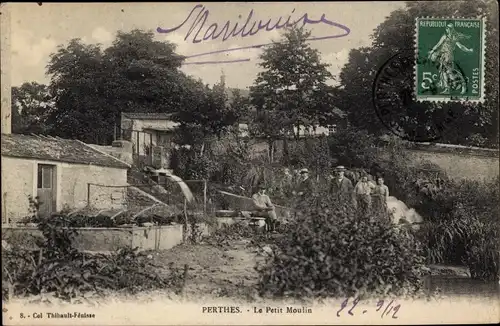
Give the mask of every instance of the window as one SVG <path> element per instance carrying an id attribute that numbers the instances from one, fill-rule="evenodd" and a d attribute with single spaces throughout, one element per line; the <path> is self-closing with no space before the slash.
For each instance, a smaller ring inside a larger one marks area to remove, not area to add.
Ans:
<path id="1" fill-rule="evenodd" d="M 54 166 L 50 165 L 45 165 L 39 164 L 38 167 L 38 174 L 37 187 L 40 189 L 48 189 L 53 188 L 53 178 Z"/>
<path id="2" fill-rule="evenodd" d="M 336 133 L 337 130 L 336 125 L 330 125 L 328 128 L 328 130 L 329 134 L 333 134 Z"/>

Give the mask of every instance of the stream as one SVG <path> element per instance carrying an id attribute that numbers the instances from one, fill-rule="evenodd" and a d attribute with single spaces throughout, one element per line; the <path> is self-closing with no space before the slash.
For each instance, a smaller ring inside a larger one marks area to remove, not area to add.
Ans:
<path id="1" fill-rule="evenodd" d="M 441 290 L 441 294 L 445 296 L 460 297 L 468 297 L 490 299 L 500 299 L 500 282 L 487 282 L 478 280 L 474 280 L 466 277 L 452 276 L 432 276 L 427 285 L 429 290 L 433 291 L 439 288 Z"/>

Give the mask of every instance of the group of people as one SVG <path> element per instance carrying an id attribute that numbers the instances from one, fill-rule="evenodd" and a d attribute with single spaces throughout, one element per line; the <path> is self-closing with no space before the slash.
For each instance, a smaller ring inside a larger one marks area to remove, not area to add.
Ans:
<path id="1" fill-rule="evenodd" d="M 334 174 L 327 177 L 329 181 L 328 189 L 333 198 L 339 202 L 346 202 L 351 203 L 358 209 L 364 213 L 374 210 L 387 210 L 387 199 L 389 196 L 389 189 L 384 183 L 383 176 L 378 176 L 375 182 L 369 179 L 368 173 L 363 173 L 354 186 L 353 181 L 345 176 L 346 168 L 343 166 L 337 166 L 334 170 Z M 252 197 L 256 210 L 260 212 L 266 219 L 266 226 L 269 231 L 275 232 L 277 217 L 274 206 L 266 193 L 266 186 L 262 183 L 258 184 L 257 191 Z M 314 181 L 310 178 L 310 174 L 308 168 L 304 168 L 298 171 L 299 177 L 298 182 L 293 182 L 293 176 L 287 168 L 284 172 L 286 181 L 295 184 L 291 193 L 295 200 L 301 201 L 308 197 L 313 196 L 316 189 Z"/>

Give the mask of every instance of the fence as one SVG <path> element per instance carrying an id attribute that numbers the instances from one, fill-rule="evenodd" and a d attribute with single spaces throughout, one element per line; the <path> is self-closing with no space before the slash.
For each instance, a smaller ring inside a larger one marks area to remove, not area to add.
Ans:
<path id="1" fill-rule="evenodd" d="M 170 216 L 174 215 L 187 217 L 187 221 L 190 216 L 203 217 L 206 222 L 210 216 L 214 216 L 216 210 L 228 210 L 253 209 L 251 198 L 228 192 L 222 187 L 215 184 L 210 184 L 204 180 L 184 180 L 185 185 L 187 185 L 193 196 L 193 200 L 188 202 L 181 189 L 181 185 L 174 181 L 160 178 L 157 182 L 120 186 L 109 186 L 93 184 L 88 184 L 88 206 L 102 210 L 110 211 L 110 214 L 126 211 L 133 215 L 149 215 Z M 284 214 L 290 209 L 278 205 L 277 209 Z M 186 218 L 181 219 L 187 224 Z"/>
<path id="2" fill-rule="evenodd" d="M 171 180 L 160 180 L 160 183 L 138 184 L 119 186 L 113 186 L 94 184 L 88 184 L 87 202 L 88 206 L 101 211 L 107 211 L 111 214 L 117 213 L 125 211 L 135 216 L 142 215 L 149 215 L 170 216 L 177 215 L 205 217 L 208 215 L 207 182 L 203 180 L 191 180 L 183 181 L 189 188 L 193 195 L 193 199 L 189 203 L 182 191 L 182 185 L 178 182 Z"/>

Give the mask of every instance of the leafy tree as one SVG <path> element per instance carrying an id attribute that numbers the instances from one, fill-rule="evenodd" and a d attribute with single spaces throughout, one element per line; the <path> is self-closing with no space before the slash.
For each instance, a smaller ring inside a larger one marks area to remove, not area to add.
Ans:
<path id="1" fill-rule="evenodd" d="M 347 112 L 349 120 L 353 126 L 367 130 L 371 133 L 385 133 L 387 129 L 380 122 L 371 103 L 367 103 L 367 99 L 372 99 L 372 90 L 375 74 L 390 57 L 399 52 L 413 49 L 415 29 L 415 21 L 416 17 L 437 16 L 472 17 L 486 16 L 487 36 L 485 83 L 486 101 L 480 105 L 476 105 L 465 103 L 411 103 L 412 109 L 405 112 L 419 124 L 404 123 L 407 134 L 414 130 L 422 129 L 432 124 L 434 120 L 442 118 L 444 112 L 452 111 L 460 113 L 461 118 L 456 120 L 455 125 L 451 126 L 440 141 L 464 144 L 498 146 L 498 73 L 498 6 L 493 0 L 481 0 L 473 2 L 458 1 L 454 2 L 408 2 L 406 8 L 394 11 L 374 30 L 372 46 L 356 49 L 351 51 L 348 62 L 340 73 L 340 87 L 338 95 L 340 108 Z M 413 92 L 413 78 L 408 78 L 399 82 L 404 85 L 403 89 L 408 93 Z M 392 105 L 398 105 L 398 100 L 394 99 Z M 411 74 L 412 66 L 407 73 Z"/>
<path id="2" fill-rule="evenodd" d="M 46 132 L 49 127 L 47 119 L 49 115 L 54 108 L 54 104 L 51 97 L 47 86 L 36 82 L 32 82 L 28 83 L 25 83 L 18 87 L 12 87 L 12 129 L 13 133 L 23 133 L 27 134 L 32 133 L 38 133 L 42 134 Z"/>
<path id="3" fill-rule="evenodd" d="M 111 46 L 105 49 L 98 44 L 87 45 L 76 39 L 70 41 L 67 46 L 62 46 L 51 57 L 47 72 L 51 77 L 50 89 L 54 95 L 57 108 L 51 116 L 53 123 L 52 134 L 68 138 L 77 138 L 86 142 L 109 143 L 113 138 L 113 128 L 119 121 L 121 112 L 158 112 L 175 113 L 175 120 L 181 123 L 179 131 L 183 144 L 200 144 L 202 153 L 205 141 L 213 135 L 220 136 L 228 125 L 232 124 L 237 117 L 227 103 L 227 97 L 224 93 L 225 85 L 218 85 L 211 88 L 179 71 L 184 57 L 175 53 L 175 44 L 155 40 L 152 32 L 134 30 L 128 33 L 118 32 L 115 40 Z"/>
<path id="4" fill-rule="evenodd" d="M 242 90 L 238 89 L 230 89 L 230 95 L 229 100 L 231 109 L 234 115 L 237 122 L 247 121 L 250 113 L 250 102 L 248 97 L 243 94 Z"/>
<path id="5" fill-rule="evenodd" d="M 106 101 L 97 95 L 99 87 L 98 78 L 104 79 L 104 68 L 100 46 L 96 45 L 84 45 L 79 39 L 74 39 L 65 47 L 60 47 L 57 52 L 51 55 L 50 63 L 47 68 L 47 72 L 51 77 L 50 90 L 54 98 L 56 108 L 49 117 L 53 127 L 49 133 L 65 138 L 77 138 L 84 141 L 98 141 L 99 136 L 103 137 L 102 127 L 105 122 L 104 115 L 107 107 Z"/>
<path id="6" fill-rule="evenodd" d="M 103 50 L 99 44 L 85 45 L 78 39 L 73 39 L 65 46 L 60 46 L 57 52 L 52 54 L 46 71 L 51 77 L 50 89 L 54 96 L 57 109 L 51 116 L 53 127 L 51 133 L 62 137 L 75 138 L 88 142 L 107 143 L 113 139 L 113 127 L 118 121 L 121 112 L 173 112 L 190 103 L 190 98 L 184 94 L 190 85 L 186 76 L 179 70 L 183 58 L 175 54 L 175 45 L 168 42 L 154 41 L 154 33 L 135 30 L 128 33 L 118 32 L 115 40 L 109 48 Z"/>
<path id="7" fill-rule="evenodd" d="M 250 89 L 251 102 L 257 109 L 255 130 L 268 140 L 271 153 L 274 141 L 292 133 L 298 139 L 300 127 L 313 127 L 319 124 L 326 124 L 331 118 L 333 111 L 333 98 L 332 89 L 325 83 L 333 77 L 327 69 L 329 65 L 321 62 L 319 51 L 311 48 L 307 42 L 307 38 L 312 34 L 302 28 L 293 28 L 284 33 L 282 42 L 275 42 L 263 51 L 260 57 L 262 61 L 260 65 L 264 70 L 258 74 L 254 84 Z"/>
<path id="8" fill-rule="evenodd" d="M 180 127 L 177 134 L 183 143 L 198 146 L 200 155 L 204 155 L 205 146 L 215 139 L 220 138 L 223 134 L 229 130 L 230 126 L 234 125 L 238 119 L 240 115 L 237 109 L 233 107 L 229 101 L 224 80 L 222 80 L 211 88 L 200 81 L 196 81 L 187 77 L 185 81 L 187 86 L 185 93 L 190 103 L 180 107 L 174 115 L 174 119 L 180 123 Z M 236 100 L 242 101 L 240 97 Z"/>

